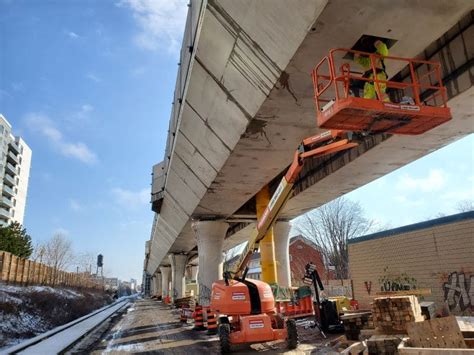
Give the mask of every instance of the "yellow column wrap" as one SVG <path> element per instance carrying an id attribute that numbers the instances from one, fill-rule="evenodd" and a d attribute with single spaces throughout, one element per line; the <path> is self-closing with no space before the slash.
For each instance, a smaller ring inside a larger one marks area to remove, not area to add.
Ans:
<path id="1" fill-rule="evenodd" d="M 260 242 L 260 253 L 261 257 L 260 261 L 262 272 L 262 281 L 266 282 L 270 284 L 277 284 L 277 275 L 275 255 L 275 251 L 273 233 L 273 228 L 271 228 Z M 259 220 L 264 212 L 269 203 L 270 199 L 270 194 L 268 185 L 256 194 L 256 200 L 257 220 Z"/>

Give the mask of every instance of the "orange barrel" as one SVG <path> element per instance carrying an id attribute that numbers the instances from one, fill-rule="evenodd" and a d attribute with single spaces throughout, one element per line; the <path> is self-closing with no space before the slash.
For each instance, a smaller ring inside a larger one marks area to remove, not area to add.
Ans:
<path id="1" fill-rule="evenodd" d="M 212 312 L 210 308 L 207 308 L 207 334 L 212 335 L 217 334 L 217 322 L 215 313 Z"/>
<path id="2" fill-rule="evenodd" d="M 193 330 L 203 330 L 207 329 L 204 327 L 203 315 L 202 306 L 198 305 L 196 305 L 195 312 L 196 313 L 195 318 L 195 324 Z"/>

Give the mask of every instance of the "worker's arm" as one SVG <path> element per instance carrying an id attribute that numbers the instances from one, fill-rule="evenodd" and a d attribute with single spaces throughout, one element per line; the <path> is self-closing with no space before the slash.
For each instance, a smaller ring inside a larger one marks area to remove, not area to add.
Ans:
<path id="1" fill-rule="evenodd" d="M 370 68 L 370 58 L 365 56 L 360 56 L 357 52 L 354 56 L 354 61 L 359 64 L 362 68 L 366 70 Z"/>

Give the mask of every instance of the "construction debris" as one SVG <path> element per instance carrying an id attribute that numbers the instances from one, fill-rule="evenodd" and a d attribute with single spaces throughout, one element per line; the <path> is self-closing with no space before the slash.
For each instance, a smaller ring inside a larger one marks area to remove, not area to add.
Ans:
<path id="1" fill-rule="evenodd" d="M 371 312 L 364 312 L 362 313 L 354 313 L 346 314 L 340 317 L 343 323 L 344 327 L 345 335 L 348 340 L 358 340 L 361 334 L 361 330 L 368 329 L 374 329 L 374 324 Z"/>
<path id="2" fill-rule="evenodd" d="M 434 319 L 436 314 L 436 307 L 434 302 L 428 302 L 424 301 L 426 302 L 420 302 L 421 311 L 425 319 L 425 320 Z"/>
<path id="3" fill-rule="evenodd" d="M 369 339 L 367 341 L 367 345 L 369 354 L 397 354 L 398 350 L 397 349 L 403 338 L 403 335 L 374 335 Z"/>
<path id="4" fill-rule="evenodd" d="M 190 297 L 185 297 L 177 299 L 174 300 L 174 304 L 176 307 L 181 309 L 184 305 L 184 308 L 189 308 L 194 309 L 195 303 L 194 297 L 192 296 L 188 296 Z"/>

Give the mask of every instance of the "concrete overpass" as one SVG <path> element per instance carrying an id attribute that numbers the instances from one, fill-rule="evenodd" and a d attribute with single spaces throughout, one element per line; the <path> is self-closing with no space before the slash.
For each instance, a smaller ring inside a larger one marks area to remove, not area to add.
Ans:
<path id="1" fill-rule="evenodd" d="M 205 292 L 219 275 L 222 248 L 231 247 L 246 239 L 255 217 L 255 194 L 264 186 L 275 181 L 286 168 L 298 143 L 304 138 L 317 132 L 312 85 L 309 74 L 314 65 L 333 47 L 351 47 L 364 33 L 398 40 L 391 50 L 391 55 L 409 57 L 420 55 L 443 63 L 444 75 L 447 80 L 454 120 L 416 139 L 416 146 L 413 138 L 383 136 L 372 138 L 351 152 L 308 164 L 282 217 L 288 220 L 369 182 L 473 131 L 473 80 L 472 65 L 473 49 L 472 2 L 465 0 L 447 2 L 435 0 L 425 7 L 409 1 L 361 1 L 355 2 L 302 0 L 289 7 L 286 0 L 255 0 L 191 1 L 182 49 L 165 159 L 154 171 L 154 207 L 159 213 L 155 216 L 150 244 L 145 263 L 145 270 L 151 275 L 156 275 L 156 282 L 173 267 L 173 288 L 178 295 L 182 293 L 184 266 L 200 252 L 200 282 Z M 389 76 L 403 76 L 402 67 L 388 67 Z M 288 226 L 282 223 L 276 236 L 287 234 Z"/>

